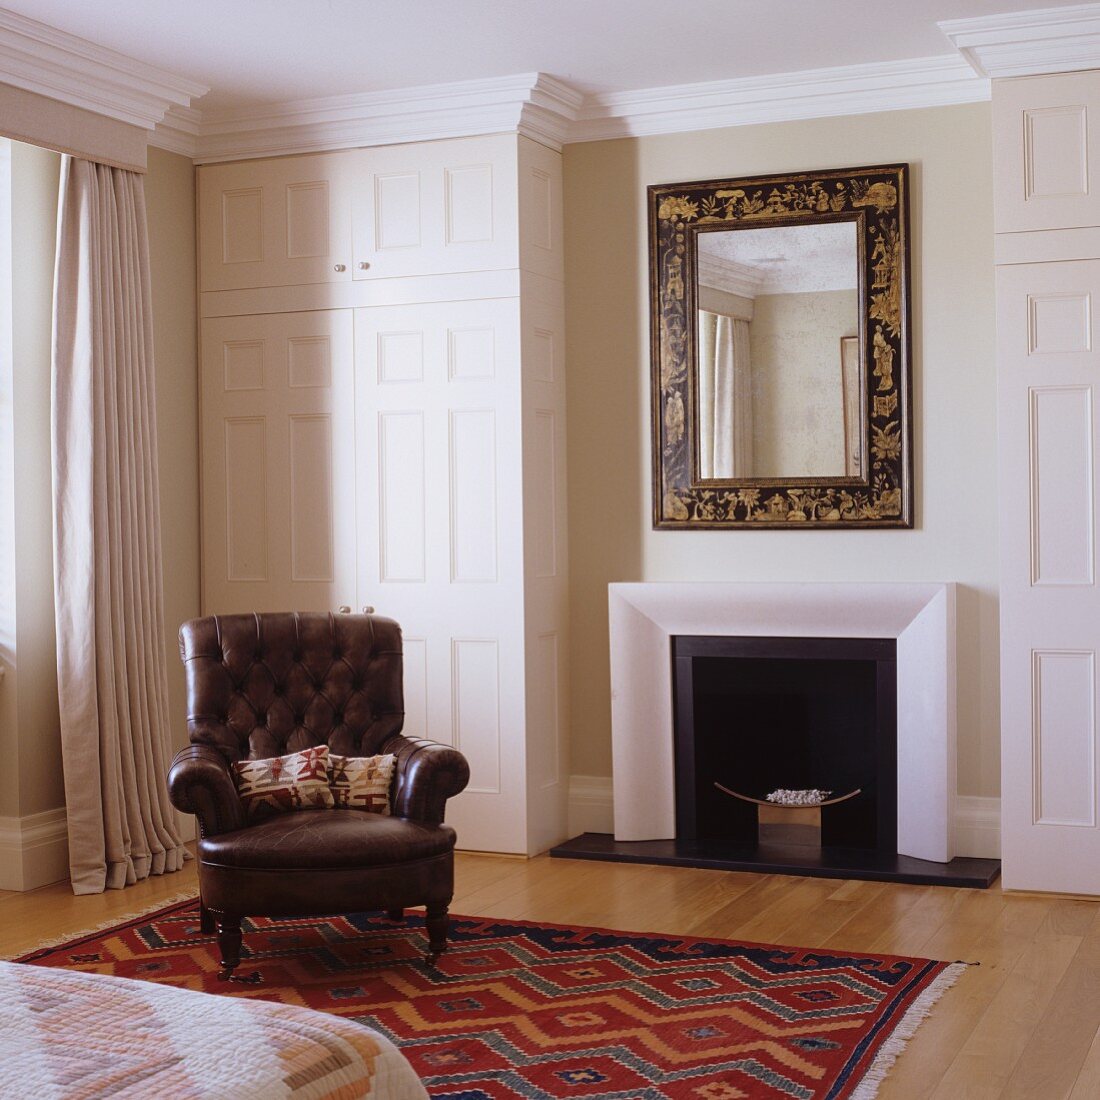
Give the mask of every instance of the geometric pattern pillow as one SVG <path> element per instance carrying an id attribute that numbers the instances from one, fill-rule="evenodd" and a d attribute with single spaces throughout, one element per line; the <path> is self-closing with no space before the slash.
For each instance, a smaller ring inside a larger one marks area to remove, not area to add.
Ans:
<path id="1" fill-rule="evenodd" d="M 379 755 L 370 757 L 348 757 L 332 754 L 329 758 L 329 780 L 335 807 L 364 810 L 385 815 L 390 815 L 390 789 L 395 768 L 396 757 L 392 754 Z"/>
<path id="2" fill-rule="evenodd" d="M 326 744 L 281 757 L 239 761 L 232 765 L 235 782 L 248 817 L 255 820 L 279 813 L 309 808 L 332 808 L 334 804 L 328 781 L 329 748 Z"/>

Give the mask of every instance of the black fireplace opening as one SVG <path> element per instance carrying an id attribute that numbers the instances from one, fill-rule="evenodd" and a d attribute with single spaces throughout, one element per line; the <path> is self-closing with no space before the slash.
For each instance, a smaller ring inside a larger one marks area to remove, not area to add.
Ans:
<path id="1" fill-rule="evenodd" d="M 859 789 L 856 797 L 820 809 L 820 847 L 893 855 L 897 853 L 896 642 L 892 639 L 865 639 L 678 636 L 673 639 L 677 840 L 769 854 L 758 833 L 758 806 L 720 791 L 715 783 L 759 801 L 778 788 L 831 790 L 835 798 Z"/>

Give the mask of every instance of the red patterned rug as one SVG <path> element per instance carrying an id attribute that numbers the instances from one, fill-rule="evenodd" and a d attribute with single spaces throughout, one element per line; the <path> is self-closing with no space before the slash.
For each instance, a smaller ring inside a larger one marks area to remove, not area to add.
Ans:
<path id="1" fill-rule="evenodd" d="M 248 920 L 240 972 L 249 982 L 220 982 L 213 939 L 199 935 L 196 901 L 189 901 L 22 957 L 21 961 L 163 982 L 224 995 L 261 998 L 302 1005 L 362 1021 L 390 1036 L 408 1057 L 433 1097 L 461 1100 L 576 1097 L 586 1100 L 734 1100 L 769 1097 L 809 1100 L 865 1100 L 873 1095 L 895 1056 L 963 967 L 917 958 L 866 955 L 475 918 L 454 918 L 450 950 L 430 969 L 420 958 L 427 945 L 418 914 L 398 925 L 375 913 L 305 920 Z"/>

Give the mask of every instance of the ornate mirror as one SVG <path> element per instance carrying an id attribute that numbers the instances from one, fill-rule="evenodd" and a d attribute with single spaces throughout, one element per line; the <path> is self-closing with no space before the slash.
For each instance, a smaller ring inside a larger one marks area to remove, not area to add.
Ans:
<path id="1" fill-rule="evenodd" d="M 649 187 L 655 526 L 663 528 L 724 527 L 911 527 L 912 519 L 907 164 Z"/>

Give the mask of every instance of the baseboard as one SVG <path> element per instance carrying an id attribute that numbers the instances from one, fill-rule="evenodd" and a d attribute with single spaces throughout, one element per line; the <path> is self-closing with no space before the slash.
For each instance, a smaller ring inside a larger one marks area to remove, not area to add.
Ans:
<path id="1" fill-rule="evenodd" d="M 997 859 L 1001 858 L 1001 798 L 958 795 L 956 801 L 955 825 L 956 841 L 956 853 L 961 856 Z"/>
<path id="2" fill-rule="evenodd" d="M 0 890 L 26 891 L 67 879 L 69 874 L 67 820 L 65 807 L 54 809 L 22 817 L 0 817 Z"/>
<path id="3" fill-rule="evenodd" d="M 597 776 L 571 775 L 569 781 L 568 804 L 568 830 L 571 838 L 585 832 L 610 833 L 614 832 L 612 782 L 611 777 Z"/>
<path id="4" fill-rule="evenodd" d="M 955 827 L 957 855 L 976 858 L 1000 858 L 1000 798 L 959 795 L 956 801 Z M 568 819 L 570 836 L 575 837 L 585 832 L 610 833 L 614 831 L 612 782 L 611 777 L 574 775 L 570 777 Z"/>

